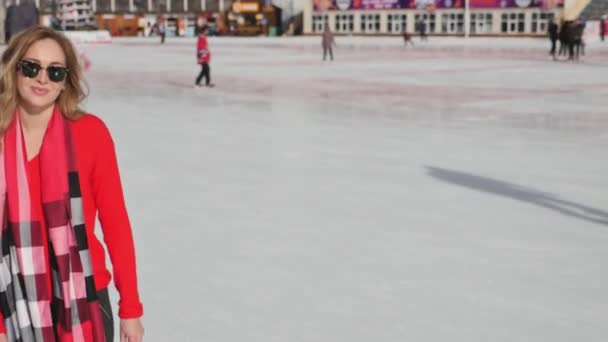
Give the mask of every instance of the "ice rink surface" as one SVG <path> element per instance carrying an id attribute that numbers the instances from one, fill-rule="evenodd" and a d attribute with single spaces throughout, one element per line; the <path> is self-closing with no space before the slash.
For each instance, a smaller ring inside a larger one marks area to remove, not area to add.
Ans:
<path id="1" fill-rule="evenodd" d="M 114 135 L 137 246 L 147 341 L 272 342 L 535 341 L 608 341 L 608 43 L 591 42 L 581 63 L 551 62 L 546 40 L 514 39 L 436 39 L 404 49 L 400 38 L 337 37 L 336 61 L 322 63 L 319 38 L 211 38 L 213 89 L 193 89 L 197 67 L 194 39 L 170 39 L 162 47 L 156 39 L 116 39 L 112 45 L 83 47 L 93 64 L 87 75 L 92 91 L 85 108 L 103 118 Z"/>

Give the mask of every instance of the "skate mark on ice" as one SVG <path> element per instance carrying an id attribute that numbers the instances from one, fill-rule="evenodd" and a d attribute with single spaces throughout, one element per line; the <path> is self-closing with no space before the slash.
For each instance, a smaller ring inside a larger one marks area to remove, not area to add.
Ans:
<path id="1" fill-rule="evenodd" d="M 174 81 L 168 81 L 165 83 L 175 88 L 190 89 L 196 89 L 194 82 L 190 83 Z"/>

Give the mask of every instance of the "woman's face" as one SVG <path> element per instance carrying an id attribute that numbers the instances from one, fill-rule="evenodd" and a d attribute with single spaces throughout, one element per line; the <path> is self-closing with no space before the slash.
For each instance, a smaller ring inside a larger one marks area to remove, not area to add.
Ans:
<path id="1" fill-rule="evenodd" d="M 67 76 L 67 72 L 65 72 L 66 62 L 66 57 L 60 45 L 55 41 L 51 39 L 43 39 L 33 44 L 27 51 L 21 60 L 17 73 L 17 87 L 19 95 L 20 104 L 29 110 L 38 112 L 54 105 L 61 92 L 65 85 L 65 80 Z"/>

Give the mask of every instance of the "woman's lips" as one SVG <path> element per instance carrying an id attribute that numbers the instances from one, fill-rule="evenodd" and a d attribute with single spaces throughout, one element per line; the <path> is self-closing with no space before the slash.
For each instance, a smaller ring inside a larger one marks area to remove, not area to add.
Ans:
<path id="1" fill-rule="evenodd" d="M 48 89 L 37 87 L 31 87 L 32 92 L 36 95 L 40 96 L 44 96 L 48 94 L 50 92 Z"/>

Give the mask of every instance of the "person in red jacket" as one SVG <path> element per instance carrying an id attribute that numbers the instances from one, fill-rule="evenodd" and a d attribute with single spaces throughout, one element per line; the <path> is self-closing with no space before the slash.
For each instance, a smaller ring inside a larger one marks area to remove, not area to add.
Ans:
<path id="1" fill-rule="evenodd" d="M 201 66 L 201 70 L 195 82 L 196 86 L 200 87 L 203 76 L 205 79 L 205 86 L 210 87 L 214 86 L 210 80 L 210 68 L 209 64 L 211 59 L 211 54 L 208 47 L 207 37 L 208 27 L 203 25 L 199 30 L 199 34 L 197 46 L 197 58 L 198 62 Z"/>
<path id="2" fill-rule="evenodd" d="M 47 342 L 113 342 L 113 317 L 108 292 L 111 275 L 106 266 L 104 245 L 95 237 L 94 229 L 96 214 L 100 221 L 104 240 L 113 268 L 114 281 L 120 297 L 119 308 L 121 342 L 140 342 L 143 338 L 142 314 L 143 309 L 138 292 L 134 243 L 124 200 L 113 140 L 105 124 L 98 117 L 81 112 L 79 105 L 85 96 L 82 82 L 82 71 L 74 48 L 65 36 L 46 27 L 36 27 L 16 35 L 2 54 L 0 65 L 0 267 L 0 341 Z"/>

